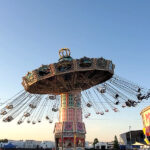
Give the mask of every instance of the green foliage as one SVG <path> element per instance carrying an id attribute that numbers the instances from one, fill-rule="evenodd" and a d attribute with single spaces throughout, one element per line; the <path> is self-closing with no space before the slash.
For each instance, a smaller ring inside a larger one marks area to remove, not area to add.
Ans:
<path id="1" fill-rule="evenodd" d="M 7 143 L 9 141 L 6 139 L 0 139 L 0 143 Z"/>
<path id="2" fill-rule="evenodd" d="M 114 137 L 113 148 L 115 150 L 119 150 L 120 148 L 118 141 L 117 136 Z"/>
<path id="3" fill-rule="evenodd" d="M 97 144 L 99 142 L 97 138 L 95 138 L 93 144 L 93 145 L 95 149 L 95 144 Z"/>

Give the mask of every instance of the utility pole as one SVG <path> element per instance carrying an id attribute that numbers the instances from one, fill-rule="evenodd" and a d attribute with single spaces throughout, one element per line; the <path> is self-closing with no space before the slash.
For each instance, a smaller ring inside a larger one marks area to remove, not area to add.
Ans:
<path id="1" fill-rule="evenodd" d="M 130 138 L 130 142 L 129 146 L 130 144 L 130 149 L 132 149 L 131 146 L 132 146 L 131 133 L 131 126 L 129 126 L 129 134 Z"/>

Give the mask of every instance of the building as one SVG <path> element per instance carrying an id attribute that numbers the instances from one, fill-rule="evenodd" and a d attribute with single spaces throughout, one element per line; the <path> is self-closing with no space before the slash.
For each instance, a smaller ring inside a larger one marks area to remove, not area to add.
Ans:
<path id="1" fill-rule="evenodd" d="M 48 148 L 55 148 L 55 143 L 51 141 L 43 141 L 42 143 L 41 141 L 40 147 L 45 149 Z"/>
<path id="2" fill-rule="evenodd" d="M 107 142 L 108 146 L 106 147 L 109 149 L 113 149 L 114 144 L 113 140 L 112 142 Z M 120 146 L 120 143 L 119 144 Z"/>
<path id="3" fill-rule="evenodd" d="M 95 148 L 98 149 L 99 149 L 103 150 L 108 149 L 108 143 L 106 142 L 97 142 L 99 143 L 95 144 Z"/>
<path id="4" fill-rule="evenodd" d="M 23 140 L 16 140 L 18 141 L 13 140 L 9 140 L 9 142 L 11 142 L 14 146 L 15 144 L 16 148 L 25 148 L 25 144 Z"/>
<path id="5" fill-rule="evenodd" d="M 13 145 L 17 148 L 28 148 L 26 149 L 30 148 L 28 149 L 42 148 L 46 149 L 47 148 L 54 148 L 55 147 L 55 143 L 51 141 L 42 141 L 28 140 L 22 141 L 24 140 L 17 140 L 19 141 L 15 140 L 17 141 L 13 140 L 8 140 L 8 142 L 6 143 L 0 143 L 0 148 L 5 148 L 3 147 L 11 143 Z"/>
<path id="6" fill-rule="evenodd" d="M 144 138 L 145 138 L 144 134 L 142 130 L 134 130 L 136 131 L 132 131 L 120 134 L 120 139 L 122 144 L 125 145 L 126 145 L 127 149 L 128 148 L 132 145 L 137 142 L 140 143 L 145 144 Z"/>
<path id="7" fill-rule="evenodd" d="M 6 143 L 4 143 L 0 142 L 0 148 L 3 148 Z"/>
<path id="8" fill-rule="evenodd" d="M 85 144 L 85 148 L 88 149 L 92 149 L 93 147 L 93 143 L 86 141 Z"/>
<path id="9" fill-rule="evenodd" d="M 24 148 L 32 148 L 30 149 L 35 148 L 39 148 L 41 143 L 41 141 L 27 140 L 25 141 L 24 142 Z"/>

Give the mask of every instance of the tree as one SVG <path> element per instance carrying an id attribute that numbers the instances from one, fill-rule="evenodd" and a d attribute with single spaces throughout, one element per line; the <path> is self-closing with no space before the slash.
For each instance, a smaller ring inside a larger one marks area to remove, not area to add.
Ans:
<path id="1" fill-rule="evenodd" d="M 8 139 L 0 139 L 0 143 L 7 143 L 8 141 Z"/>
<path id="2" fill-rule="evenodd" d="M 95 144 L 97 144 L 99 142 L 97 138 L 95 138 L 93 144 L 95 150 Z"/>
<path id="3" fill-rule="evenodd" d="M 113 149 L 115 150 L 119 150 L 120 148 L 117 137 L 115 134 L 113 145 Z"/>

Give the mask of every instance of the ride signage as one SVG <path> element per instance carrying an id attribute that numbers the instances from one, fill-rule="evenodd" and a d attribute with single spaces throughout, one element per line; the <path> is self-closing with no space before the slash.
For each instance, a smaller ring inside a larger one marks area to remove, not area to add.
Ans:
<path id="1" fill-rule="evenodd" d="M 143 122 L 143 126 L 144 126 L 143 130 L 146 137 L 145 140 L 147 144 L 150 144 L 150 139 L 149 141 L 150 137 L 149 139 L 150 135 L 150 106 L 149 106 L 142 110 L 143 111 L 139 114 L 141 114 Z"/>

